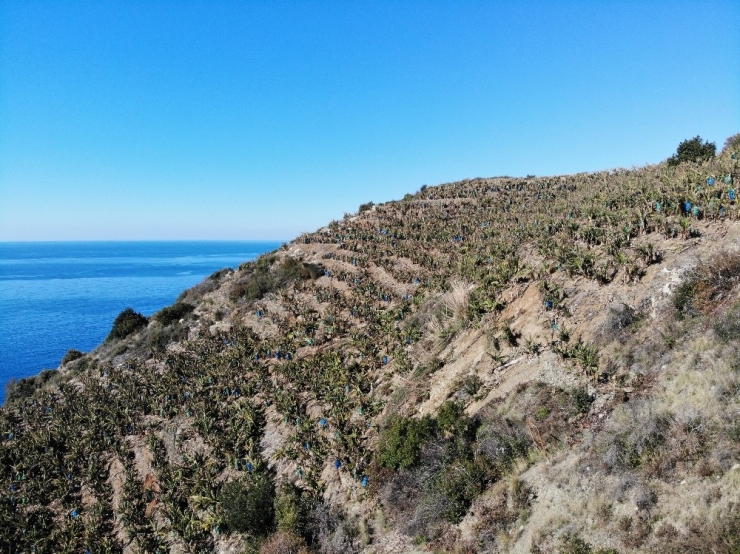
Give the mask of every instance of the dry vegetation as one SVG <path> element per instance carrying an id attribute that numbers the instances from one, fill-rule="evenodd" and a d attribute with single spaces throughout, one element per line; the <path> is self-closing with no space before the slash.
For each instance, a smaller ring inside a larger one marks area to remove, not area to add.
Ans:
<path id="1" fill-rule="evenodd" d="M 372 205 L 234 271 L 221 271 L 181 296 L 178 303 L 87 354 L 71 352 L 58 372 L 14 385 L 0 414 L 0 547 L 6 552 L 260 552 L 264 553 L 429 552 L 738 552 L 740 545 L 740 348 L 736 339 L 740 328 L 740 215 L 734 188 L 740 176 L 738 140 L 710 160 L 570 176 L 476 179 L 423 189 L 401 201 Z"/>

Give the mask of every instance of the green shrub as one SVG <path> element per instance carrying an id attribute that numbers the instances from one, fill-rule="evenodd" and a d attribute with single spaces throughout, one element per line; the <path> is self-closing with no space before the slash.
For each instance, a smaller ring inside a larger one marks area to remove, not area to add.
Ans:
<path id="1" fill-rule="evenodd" d="M 598 349 L 594 346 L 584 342 L 580 338 L 575 344 L 569 347 L 564 345 L 556 348 L 556 351 L 565 359 L 572 359 L 578 363 L 588 374 L 594 374 L 598 371 L 599 359 L 599 354 Z"/>
<path id="2" fill-rule="evenodd" d="M 523 424 L 515 422 L 507 418 L 496 418 L 483 424 L 477 433 L 476 446 L 476 452 L 478 456 L 485 456 L 495 465 L 499 473 L 504 473 L 516 458 L 526 456 L 531 445 L 531 440 L 526 429 Z"/>
<path id="3" fill-rule="evenodd" d="M 463 382 L 463 389 L 465 393 L 473 397 L 480 392 L 483 386 L 483 382 L 478 375 L 474 374 L 474 375 L 467 376 Z"/>
<path id="4" fill-rule="evenodd" d="M 570 395 L 574 411 L 578 414 L 587 413 L 594 399 L 587 391 L 585 388 L 576 388 L 571 390 Z"/>
<path id="5" fill-rule="evenodd" d="M 85 356 L 85 353 L 75 349 L 69 349 L 64 356 L 61 361 L 61 366 L 81 358 Z"/>
<path id="6" fill-rule="evenodd" d="M 667 160 L 669 166 L 675 166 L 685 162 L 693 162 L 704 161 L 713 158 L 716 152 L 716 143 L 702 142 L 701 137 L 697 135 L 696 137 L 682 141 L 679 145 L 675 154 Z"/>
<path id="7" fill-rule="evenodd" d="M 435 481 L 435 489 L 443 495 L 445 499 L 442 515 L 449 522 L 455 524 L 465 515 L 473 500 L 483 491 L 486 479 L 486 471 L 481 465 L 472 460 L 457 460 L 445 466 Z"/>
<path id="8" fill-rule="evenodd" d="M 359 208 L 358 213 L 362 213 L 368 211 L 374 206 L 374 202 L 368 202 L 360 205 Z"/>
<path id="9" fill-rule="evenodd" d="M 6 388 L 5 403 L 13 403 L 23 399 L 33 396 L 38 387 L 35 377 L 21 378 L 20 380 L 12 378 L 6 383 Z"/>
<path id="10" fill-rule="evenodd" d="M 41 371 L 38 375 L 19 379 L 10 379 L 6 385 L 6 402 L 13 403 L 28 398 L 33 397 L 37 391 L 42 389 L 47 383 L 52 384 L 59 381 L 60 375 L 56 370 L 51 369 L 47 369 Z"/>
<path id="11" fill-rule="evenodd" d="M 718 337 L 724 342 L 728 342 L 732 340 L 736 340 L 739 335 L 740 337 L 740 304 L 734 306 L 719 318 L 714 321 L 713 328 Z"/>
<path id="12" fill-rule="evenodd" d="M 108 342 L 115 340 L 122 339 L 143 328 L 148 324 L 148 318 L 130 308 L 127 308 L 118 315 L 114 321 L 113 326 L 106 340 Z"/>
<path id="13" fill-rule="evenodd" d="M 577 535 L 571 535 L 569 534 L 562 537 L 559 550 L 559 554 L 618 554 L 618 551 L 611 549 L 600 549 L 602 548 L 593 549 L 592 545 L 582 539 Z"/>
<path id="14" fill-rule="evenodd" d="M 629 328 L 635 326 L 645 318 L 645 314 L 626 304 L 625 304 L 620 308 L 610 308 L 610 314 L 605 326 L 606 331 L 610 333 L 616 333 Z"/>
<path id="15" fill-rule="evenodd" d="M 158 352 L 164 352 L 169 344 L 187 339 L 188 333 L 188 326 L 180 325 L 176 319 L 175 322 L 168 325 L 159 326 L 155 326 L 146 330 L 136 346 L 142 348 L 149 348 L 151 354 Z"/>
<path id="16" fill-rule="evenodd" d="M 694 298 L 696 293 L 697 281 L 695 278 L 689 278 L 681 283 L 677 288 L 673 298 L 673 305 L 677 312 L 679 319 L 681 319 L 695 315 L 696 311 L 694 308 Z"/>
<path id="17" fill-rule="evenodd" d="M 468 418 L 465 413 L 463 403 L 452 401 L 446 401 L 440 408 L 437 417 L 437 427 L 444 433 L 456 434 L 460 432 L 464 432 L 468 426 Z"/>
<path id="18" fill-rule="evenodd" d="M 388 428 L 382 433 L 379 450 L 379 461 L 382 466 L 397 469 L 409 468 L 418 463 L 421 450 L 424 444 L 433 434 L 435 430 L 435 422 L 428 416 L 418 419 L 403 417 L 398 417 L 392 420 Z"/>
<path id="19" fill-rule="evenodd" d="M 506 342 L 512 347 L 516 347 L 518 345 L 518 341 L 522 334 L 513 331 L 511 327 L 507 325 L 503 330 L 503 337 Z"/>
<path id="20" fill-rule="evenodd" d="M 276 495 L 274 505 L 276 527 L 278 531 L 292 532 L 305 537 L 307 532 L 308 520 L 312 505 L 311 501 L 303 491 L 291 483 L 286 483 L 281 486 Z"/>
<path id="21" fill-rule="evenodd" d="M 177 302 L 171 306 L 166 307 L 154 314 L 153 318 L 158 322 L 165 326 L 182 319 L 194 310 L 194 306 L 188 303 L 182 302 Z"/>
<path id="22" fill-rule="evenodd" d="M 323 267 L 317 264 L 307 263 L 288 257 L 277 267 L 272 267 L 277 259 L 275 255 L 261 257 L 257 261 L 244 264 L 239 268 L 248 273 L 231 286 L 230 297 L 233 301 L 243 298 L 249 301 L 261 298 L 266 294 L 286 285 L 292 281 L 314 279 L 318 278 L 323 272 Z"/>
<path id="23" fill-rule="evenodd" d="M 279 286 L 289 282 L 301 279 L 305 280 L 318 278 L 322 273 L 324 268 L 319 265 L 301 262 L 293 258 L 286 258 L 276 272 L 275 278 Z"/>
<path id="24" fill-rule="evenodd" d="M 272 481 L 267 475 L 260 473 L 252 473 L 245 480 L 237 481 L 231 481 L 223 486 L 220 497 L 223 519 L 229 530 L 249 534 L 253 536 L 267 536 L 271 531 L 274 524 L 274 509 L 275 489 Z"/>

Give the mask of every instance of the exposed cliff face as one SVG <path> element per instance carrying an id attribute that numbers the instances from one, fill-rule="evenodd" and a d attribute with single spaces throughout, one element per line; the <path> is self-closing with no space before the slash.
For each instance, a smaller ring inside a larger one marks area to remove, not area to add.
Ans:
<path id="1" fill-rule="evenodd" d="M 181 296 L 183 319 L 161 318 L 139 332 L 64 365 L 57 382 L 0 410 L 2 485 L 0 496 L 0 541 L 12 552 L 39 550 L 154 552 L 300 552 L 480 552 L 698 551 L 735 552 L 740 536 L 736 505 L 740 497 L 740 355 L 736 339 L 740 326 L 740 210 L 729 194 L 740 176 L 736 153 L 728 149 L 711 162 L 549 178 L 479 179 L 424 189 L 407 200 L 379 205 L 299 239 L 235 271 L 221 271 Z"/>

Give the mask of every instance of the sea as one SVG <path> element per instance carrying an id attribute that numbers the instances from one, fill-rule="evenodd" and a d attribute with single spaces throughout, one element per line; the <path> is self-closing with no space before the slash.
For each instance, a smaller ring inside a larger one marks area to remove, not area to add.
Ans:
<path id="1" fill-rule="evenodd" d="M 96 347 L 106 338 L 117 315 L 124 309 L 129 307 L 148 316 L 175 301 L 182 291 L 197 284 L 217 270 L 228 267 L 233 268 L 262 254 L 277 249 L 281 241 L 184 241 L 172 242 L 146 241 L 142 242 L 0 242 L 0 388 L 0 402 L 4 399 L 7 381 L 39 374 L 40 370 L 57 368 L 64 354 L 71 348 L 86 352 Z"/>

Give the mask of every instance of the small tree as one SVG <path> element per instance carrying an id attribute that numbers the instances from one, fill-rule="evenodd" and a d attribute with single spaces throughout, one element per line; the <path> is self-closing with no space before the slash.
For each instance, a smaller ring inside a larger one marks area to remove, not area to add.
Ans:
<path id="1" fill-rule="evenodd" d="M 246 533 L 256 537 L 269 535 L 273 528 L 275 512 L 274 508 L 275 490 L 271 479 L 263 474 L 250 474 L 247 479 L 240 481 L 233 481 L 225 484 L 222 490 L 220 499 L 223 512 L 224 522 L 231 531 Z"/>
<path id="2" fill-rule="evenodd" d="M 61 366 L 81 358 L 85 356 L 85 353 L 75 349 L 69 349 L 64 356 L 61 361 Z"/>
<path id="3" fill-rule="evenodd" d="M 727 138 L 724 144 L 723 151 L 740 148 L 740 132 Z"/>
<path id="4" fill-rule="evenodd" d="M 148 318 L 130 308 L 127 308 L 118 315 L 114 321 L 113 326 L 105 342 L 124 338 L 144 327 L 148 324 Z"/>
<path id="5" fill-rule="evenodd" d="M 155 320 L 165 326 L 168 325 L 185 317 L 195 309 L 193 305 L 183 302 L 177 302 L 171 306 L 162 309 L 153 316 Z"/>
<path id="6" fill-rule="evenodd" d="M 435 433 L 435 421 L 427 416 L 419 419 L 396 417 L 382 435 L 378 454 L 381 465 L 389 468 L 402 469 L 408 468 L 418 463 L 423 445 Z"/>
<path id="7" fill-rule="evenodd" d="M 716 152 L 716 144 L 707 141 L 703 142 L 700 136 L 693 137 L 695 138 L 685 140 L 679 144 L 676 153 L 667 160 L 669 166 L 675 166 L 685 162 L 693 162 L 704 161 L 713 158 Z"/>

